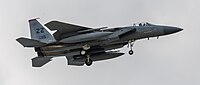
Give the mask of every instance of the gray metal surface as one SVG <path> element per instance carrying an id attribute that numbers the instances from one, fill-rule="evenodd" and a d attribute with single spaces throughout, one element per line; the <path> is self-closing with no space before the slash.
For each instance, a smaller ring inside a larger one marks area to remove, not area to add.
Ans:
<path id="1" fill-rule="evenodd" d="M 130 44 L 136 40 L 137 40 L 145 38 L 156 37 L 162 36 L 178 32 L 184 29 L 168 26 L 155 25 L 147 23 L 141 23 L 138 25 L 124 27 L 108 28 L 106 29 L 102 28 L 94 29 L 86 27 L 70 24 L 57 21 L 52 21 L 44 25 L 46 26 L 51 30 L 57 30 L 57 31 L 53 36 L 48 33 L 37 20 L 34 19 L 29 21 L 30 26 L 31 30 L 32 39 L 22 38 L 18 38 L 17 41 L 25 47 L 34 47 L 36 52 L 37 52 L 39 57 L 34 58 L 32 59 L 32 63 L 34 67 L 40 67 L 49 62 L 53 57 L 66 56 L 68 63 L 68 65 L 72 65 L 81 66 L 85 64 L 88 65 L 86 61 L 87 60 L 97 61 L 115 58 L 120 56 L 124 54 L 124 53 L 117 52 L 113 52 L 110 50 L 121 48 L 125 45 L 127 45 L 131 46 L 131 51 L 132 49 L 132 44 Z M 53 41 L 55 37 L 57 41 L 51 42 L 49 42 L 49 40 Z M 84 49 L 85 54 L 81 54 L 81 53 Z M 86 49 L 85 50 L 85 46 L 88 47 L 90 48 Z M 44 35 L 45 37 L 40 37 Z"/>

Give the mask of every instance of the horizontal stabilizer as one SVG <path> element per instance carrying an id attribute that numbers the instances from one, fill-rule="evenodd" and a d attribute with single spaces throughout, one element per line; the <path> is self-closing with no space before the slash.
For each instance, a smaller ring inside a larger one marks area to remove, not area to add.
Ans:
<path id="1" fill-rule="evenodd" d="M 36 57 L 32 59 L 32 66 L 35 67 L 40 67 L 44 65 L 50 61 L 51 61 L 51 57 Z"/>
<path id="2" fill-rule="evenodd" d="M 47 44 L 36 40 L 25 38 L 21 37 L 21 38 L 16 39 L 19 43 L 25 47 L 38 47 L 46 45 Z"/>

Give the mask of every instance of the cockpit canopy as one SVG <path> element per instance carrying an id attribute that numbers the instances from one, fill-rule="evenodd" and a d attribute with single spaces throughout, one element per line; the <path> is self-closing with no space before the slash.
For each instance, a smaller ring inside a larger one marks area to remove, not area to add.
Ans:
<path id="1" fill-rule="evenodd" d="M 151 26 L 154 25 L 147 22 L 142 22 L 140 23 L 134 23 L 133 26 Z"/>

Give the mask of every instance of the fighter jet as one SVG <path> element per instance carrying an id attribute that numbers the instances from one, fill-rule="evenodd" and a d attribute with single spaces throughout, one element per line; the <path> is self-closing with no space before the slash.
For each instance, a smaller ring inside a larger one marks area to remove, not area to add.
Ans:
<path id="1" fill-rule="evenodd" d="M 37 19 L 30 19 L 29 22 L 31 37 L 31 39 L 22 37 L 16 39 L 19 43 L 25 47 L 30 47 L 34 48 L 36 53 L 37 53 L 37 57 L 32 58 L 32 66 L 35 67 L 41 67 L 50 61 L 54 58 L 62 56 L 65 56 L 67 60 L 68 65 L 83 66 L 85 63 L 87 66 L 91 66 L 94 61 L 97 61 L 110 59 L 118 57 L 124 55 L 122 52 L 113 50 L 114 49 L 122 48 L 126 45 L 128 46 L 130 50 L 128 53 L 131 55 L 134 53 L 132 49 L 135 41 L 138 40 L 146 38 L 148 39 L 152 37 L 157 37 L 174 33 L 181 31 L 183 29 L 176 27 L 151 24 L 147 22 L 145 23 L 138 23 L 130 26 L 120 27 L 109 28 L 107 27 L 93 28 L 82 26 L 66 23 L 58 21 L 51 21 L 45 24 L 46 27 L 45 27 L 39 23 Z M 48 31 L 56 31 L 52 34 Z M 46 29 L 48 28 L 49 30 Z"/>

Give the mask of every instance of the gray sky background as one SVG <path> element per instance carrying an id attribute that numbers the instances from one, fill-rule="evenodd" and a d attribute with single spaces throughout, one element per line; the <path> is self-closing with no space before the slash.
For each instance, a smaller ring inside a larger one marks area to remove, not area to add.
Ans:
<path id="1" fill-rule="evenodd" d="M 200 14 L 200 0 L 0 0 L 0 38 L 1 40 L 0 45 L 1 49 L 0 50 L 1 54 L 0 59 L 0 85 L 86 85 L 90 84 L 99 85 L 200 85 L 200 43 L 200 30 L 199 26 Z M 32 49 L 23 48 L 20 44 L 15 41 L 15 39 L 21 36 L 30 37 L 29 32 L 28 20 L 36 17 L 40 17 L 40 22 L 44 24 L 52 20 L 58 20 L 82 25 L 84 26 L 95 27 L 110 26 L 108 27 L 126 26 L 131 25 L 135 22 L 147 21 L 151 23 L 164 25 L 177 26 L 183 28 L 183 31 L 172 35 L 164 36 L 159 39 L 153 38 L 148 41 L 147 39 L 137 41 L 134 46 L 135 55 L 131 56 L 127 55 L 129 49 L 125 47 L 121 51 L 126 53 L 126 54 L 118 58 L 104 61 L 96 62 L 90 67 L 85 66 L 81 67 L 71 66 L 66 66 L 66 59 L 63 57 L 52 59 L 54 60 L 41 68 L 31 68 L 31 58 L 35 57 L 36 55 Z"/>

